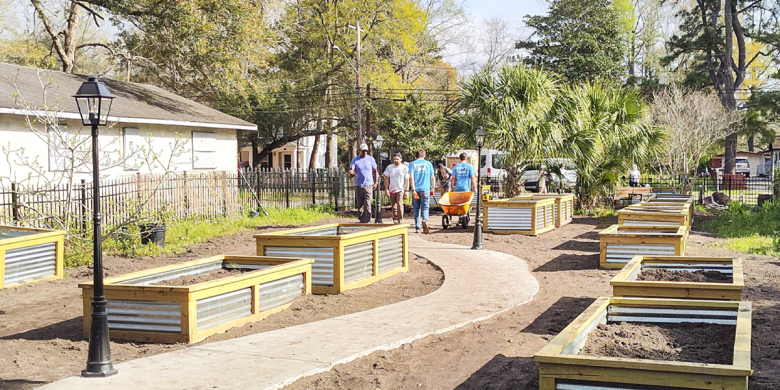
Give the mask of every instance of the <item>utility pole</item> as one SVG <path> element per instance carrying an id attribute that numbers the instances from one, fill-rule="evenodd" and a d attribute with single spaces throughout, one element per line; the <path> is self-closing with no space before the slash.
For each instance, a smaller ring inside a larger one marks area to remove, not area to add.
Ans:
<path id="1" fill-rule="evenodd" d="M 358 144 L 361 144 L 365 142 L 364 134 L 362 129 L 361 106 L 361 94 L 360 90 L 361 86 L 360 79 L 360 64 L 361 42 L 361 37 L 360 20 L 357 20 L 356 27 L 355 26 L 356 34 L 356 94 L 357 100 L 356 102 L 357 116 Z"/>
<path id="2" fill-rule="evenodd" d="M 365 136 L 367 139 L 371 137 L 371 131 L 370 127 L 371 115 L 370 107 L 371 97 L 371 86 L 369 82 L 367 85 L 367 92 L 366 90 L 367 98 L 367 102 L 369 102 L 369 107 L 367 107 L 366 117 L 365 128 Z"/>

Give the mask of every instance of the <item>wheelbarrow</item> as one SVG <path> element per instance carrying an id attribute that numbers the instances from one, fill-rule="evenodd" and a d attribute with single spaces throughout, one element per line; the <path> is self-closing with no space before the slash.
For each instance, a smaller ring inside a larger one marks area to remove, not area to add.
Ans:
<path id="1" fill-rule="evenodd" d="M 455 216 L 458 216 L 458 223 L 462 228 L 467 229 L 470 218 L 468 213 L 473 195 L 473 192 L 448 192 L 443 195 L 439 201 L 439 204 L 445 215 L 442 216 L 442 225 L 443 229 L 447 229 Z"/>

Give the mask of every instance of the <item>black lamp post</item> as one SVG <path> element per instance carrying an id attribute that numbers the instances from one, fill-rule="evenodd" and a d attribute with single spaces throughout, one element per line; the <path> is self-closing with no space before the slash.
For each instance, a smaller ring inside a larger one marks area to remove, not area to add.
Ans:
<path id="1" fill-rule="evenodd" d="M 107 303 L 104 294 L 102 256 L 99 170 L 98 127 L 106 125 L 113 97 L 105 84 L 96 77 L 90 77 L 87 82 L 83 83 L 74 97 L 84 126 L 91 126 L 93 181 L 93 264 L 94 283 L 88 356 L 86 369 L 82 370 L 82 377 L 106 377 L 116 374 L 117 370 L 113 368 L 110 351 L 109 334 L 107 315 Z"/>
<path id="2" fill-rule="evenodd" d="M 376 153 L 377 170 L 379 178 L 378 179 L 376 194 L 376 212 L 375 223 L 383 223 L 381 209 L 380 201 L 381 189 L 381 183 L 383 182 L 382 173 L 380 170 L 381 166 L 381 149 L 383 145 L 384 140 L 382 136 L 378 134 L 376 138 L 372 141 L 372 145 Z"/>
<path id="3" fill-rule="evenodd" d="M 481 149 L 484 144 L 485 132 L 481 126 L 479 126 L 475 134 L 475 138 L 476 142 L 478 167 L 477 171 L 478 175 L 477 186 L 477 205 L 475 223 L 473 244 L 471 249 L 478 250 L 483 250 L 484 246 L 482 242 L 482 224 L 480 216 L 482 194 L 480 185 L 481 181 Z"/>

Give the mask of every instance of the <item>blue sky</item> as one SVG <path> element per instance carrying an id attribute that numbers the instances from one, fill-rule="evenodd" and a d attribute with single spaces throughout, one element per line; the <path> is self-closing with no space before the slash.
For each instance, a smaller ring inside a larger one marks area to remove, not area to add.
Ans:
<path id="1" fill-rule="evenodd" d="M 493 17 L 499 17 L 505 20 L 516 22 L 516 27 L 521 27 L 525 15 L 532 14 L 542 14 L 546 12 L 546 2 L 542 0 L 466 0 L 467 11 L 475 17 L 483 19 L 489 19 Z"/>

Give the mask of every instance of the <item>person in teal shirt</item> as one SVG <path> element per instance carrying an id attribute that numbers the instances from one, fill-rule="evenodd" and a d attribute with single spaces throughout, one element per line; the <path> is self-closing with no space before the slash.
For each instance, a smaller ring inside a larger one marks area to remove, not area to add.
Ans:
<path id="1" fill-rule="evenodd" d="M 413 197 L 412 202 L 415 227 L 417 233 L 423 232 L 429 234 L 428 220 L 429 216 L 429 207 L 430 199 L 433 195 L 434 181 L 434 172 L 432 164 L 425 160 L 426 152 L 422 149 L 418 149 L 415 153 L 415 160 L 409 164 L 409 172 L 412 178 L 410 181 Z"/>
<path id="2" fill-rule="evenodd" d="M 452 169 L 452 187 L 454 188 L 453 192 L 476 192 L 476 172 L 473 166 L 466 162 L 467 156 L 465 152 L 459 156 L 461 162 Z"/>

